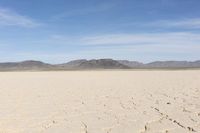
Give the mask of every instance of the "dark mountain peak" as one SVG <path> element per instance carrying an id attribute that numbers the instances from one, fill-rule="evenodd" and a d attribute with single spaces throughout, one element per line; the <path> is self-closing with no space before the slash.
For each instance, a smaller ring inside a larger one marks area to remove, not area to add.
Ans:
<path id="1" fill-rule="evenodd" d="M 145 65 L 143 63 L 135 61 L 122 60 L 118 60 L 119 63 L 123 64 L 132 68 L 142 67 Z"/>
<path id="2" fill-rule="evenodd" d="M 111 59 L 94 59 L 90 60 L 83 62 L 79 65 L 79 68 L 84 69 L 119 69 L 130 68 L 127 66 L 122 64 L 115 60 Z"/>
<path id="3" fill-rule="evenodd" d="M 57 66 L 64 67 L 69 67 L 67 68 L 73 67 L 77 67 L 82 63 L 88 61 L 85 59 L 79 59 L 77 60 L 73 60 L 66 63 L 60 64 Z"/>
<path id="4" fill-rule="evenodd" d="M 78 60 L 74 60 L 67 63 L 62 64 L 58 65 L 63 68 L 70 69 L 115 69 L 120 68 L 118 69 L 125 68 L 130 68 L 127 66 L 122 64 L 115 60 L 111 59 L 107 58 L 109 59 L 94 59 L 88 60 L 84 59 Z"/>

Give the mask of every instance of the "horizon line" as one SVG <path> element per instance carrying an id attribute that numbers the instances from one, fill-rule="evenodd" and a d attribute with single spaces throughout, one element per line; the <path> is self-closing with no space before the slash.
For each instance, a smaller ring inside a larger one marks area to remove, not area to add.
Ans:
<path id="1" fill-rule="evenodd" d="M 192 60 L 157 60 L 146 62 L 136 60 L 122 59 L 106 58 L 97 58 L 89 59 L 83 58 L 79 58 L 77 59 L 73 59 L 65 62 L 59 63 L 52 63 L 40 60 L 32 59 L 23 60 L 15 61 L 7 61 L 1 62 L 0 60 L 0 64 L 7 63 L 15 63 L 26 62 L 30 61 L 41 62 L 47 64 L 53 65 L 62 64 L 68 63 L 72 61 L 83 60 L 89 61 L 94 60 L 101 60 L 110 59 L 116 61 L 125 61 L 136 62 L 144 64 L 147 64 L 155 62 L 195 62 L 200 61 L 200 59 Z"/>

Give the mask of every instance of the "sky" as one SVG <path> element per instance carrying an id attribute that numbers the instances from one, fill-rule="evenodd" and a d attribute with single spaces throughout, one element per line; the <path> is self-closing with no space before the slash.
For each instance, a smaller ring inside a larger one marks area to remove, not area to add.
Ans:
<path id="1" fill-rule="evenodd" d="M 200 60 L 200 0 L 0 0 L 0 62 L 8 62 L 28 60 L 38 60 L 50 63 L 61 63 L 76 59 L 92 59 L 107 58 L 133 60 L 135 61 L 148 62 L 159 60 L 186 60 L 191 61 Z"/>

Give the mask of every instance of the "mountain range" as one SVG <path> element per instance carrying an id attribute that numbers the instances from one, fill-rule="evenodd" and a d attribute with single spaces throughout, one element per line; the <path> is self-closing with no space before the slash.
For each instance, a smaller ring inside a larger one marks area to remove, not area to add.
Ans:
<path id="1" fill-rule="evenodd" d="M 122 60 L 104 59 L 93 59 L 91 60 L 82 59 L 78 60 L 74 60 L 66 63 L 60 64 L 50 64 L 39 61 L 30 60 L 19 62 L 10 62 L 0 63 L 0 71 L 13 71 L 20 70 L 18 71 L 29 70 L 55 70 L 80 70 L 99 69 L 177 69 L 196 68 L 200 68 L 200 60 L 191 62 L 187 61 L 157 61 L 149 63 L 143 63 L 135 61 Z"/>

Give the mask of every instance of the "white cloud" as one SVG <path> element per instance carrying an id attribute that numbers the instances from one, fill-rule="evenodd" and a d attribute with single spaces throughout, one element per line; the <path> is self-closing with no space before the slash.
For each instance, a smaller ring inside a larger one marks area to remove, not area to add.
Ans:
<path id="1" fill-rule="evenodd" d="M 169 27 L 173 28 L 177 28 L 190 29 L 199 29 L 200 27 L 200 18 L 194 18 L 190 19 L 176 20 L 164 20 L 153 22 L 145 25 L 150 26 L 158 27 L 167 28 L 171 28 Z"/>
<path id="2" fill-rule="evenodd" d="M 160 46 L 167 45 L 179 45 L 181 46 L 194 44 L 196 45 L 200 45 L 199 43 L 200 41 L 200 34 L 196 33 L 180 32 L 170 32 L 168 33 L 157 33 L 139 34 L 112 34 L 96 36 L 84 37 L 81 39 L 83 44 L 90 45 L 132 45 L 162 45 Z"/>
<path id="3" fill-rule="evenodd" d="M 40 24 L 38 23 L 34 20 L 30 18 L 19 14 L 13 11 L 6 9 L 4 9 L 0 8 L 0 26 L 18 26 L 22 27 L 31 28 L 39 26 Z"/>
<path id="4" fill-rule="evenodd" d="M 184 32 L 169 32 L 165 33 L 149 33 L 119 34 L 106 34 L 94 36 L 93 35 L 79 36 L 58 35 L 57 34 L 50 36 L 50 37 L 43 40 L 33 42 L 36 44 L 44 44 L 61 45 L 65 46 L 69 45 L 73 46 L 90 47 L 110 47 L 121 48 L 126 46 L 137 47 L 164 47 L 172 47 L 179 48 L 192 47 L 190 48 L 196 47 L 200 47 L 200 33 Z"/>

